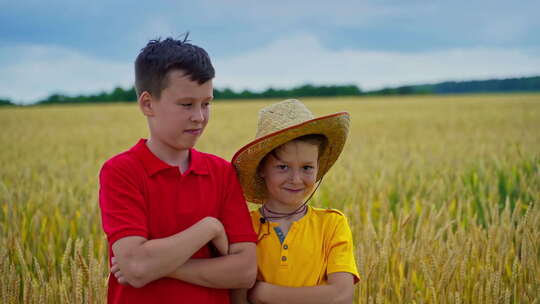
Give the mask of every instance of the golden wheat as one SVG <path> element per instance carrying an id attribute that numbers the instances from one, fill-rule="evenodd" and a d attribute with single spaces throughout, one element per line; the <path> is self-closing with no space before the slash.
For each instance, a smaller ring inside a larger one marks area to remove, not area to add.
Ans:
<path id="1" fill-rule="evenodd" d="M 356 289 L 355 303 L 539 303 L 540 295 L 540 131 L 540 95 L 476 95 L 472 96 L 308 99 L 304 100 L 317 115 L 346 110 L 352 115 L 351 134 L 342 156 L 326 177 L 312 201 L 313 206 L 340 208 L 347 214 L 355 240 L 358 267 L 362 278 Z M 0 158 L 0 300 L 4 303 L 105 303 L 108 271 L 107 245 L 100 223 L 97 176 L 101 165 L 106 159 L 132 146 L 138 138 L 147 136 L 146 122 L 134 104 L 97 105 L 8 108 L 0 110 L 2 152 Z M 230 159 L 236 149 L 254 137 L 258 109 L 273 101 L 214 102 L 211 122 L 196 148 Z"/>

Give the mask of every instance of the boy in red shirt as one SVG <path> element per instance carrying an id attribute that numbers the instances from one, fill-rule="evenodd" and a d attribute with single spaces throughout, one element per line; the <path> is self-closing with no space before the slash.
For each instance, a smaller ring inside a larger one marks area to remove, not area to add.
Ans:
<path id="1" fill-rule="evenodd" d="M 252 287 L 256 276 L 255 235 L 237 177 L 230 163 L 216 156 L 197 151 L 193 147 L 207 124 L 213 92 L 214 69 L 206 52 L 201 48 L 186 42 L 169 38 L 162 41 L 152 40 L 142 49 L 135 62 L 135 83 L 140 111 L 147 117 L 150 134 L 149 140 L 142 139 L 131 149 L 115 156 L 105 162 L 100 173 L 100 191 L 99 196 L 103 228 L 107 236 L 112 267 L 109 278 L 108 303 L 229 303 L 228 289 Z M 212 246 L 220 255 L 212 254 Z"/>

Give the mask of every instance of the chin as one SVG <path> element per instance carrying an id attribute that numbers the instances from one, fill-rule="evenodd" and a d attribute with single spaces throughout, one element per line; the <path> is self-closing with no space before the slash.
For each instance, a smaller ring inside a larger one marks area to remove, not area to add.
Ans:
<path id="1" fill-rule="evenodd" d="M 175 149 L 180 150 L 190 149 L 194 147 L 196 143 L 196 141 L 182 141 L 180 142 L 176 142 L 173 146 Z"/>

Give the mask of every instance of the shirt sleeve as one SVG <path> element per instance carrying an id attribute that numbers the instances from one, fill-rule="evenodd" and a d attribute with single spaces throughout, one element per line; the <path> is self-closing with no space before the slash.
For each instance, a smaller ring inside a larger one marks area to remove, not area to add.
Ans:
<path id="1" fill-rule="evenodd" d="M 148 239 L 147 217 L 146 214 L 145 202 L 141 190 L 136 181 L 136 177 L 125 168 L 115 164 L 106 163 L 101 169 L 100 176 L 99 205 L 100 204 L 103 228 L 106 234 L 110 247 L 119 239 L 128 236 L 140 236 Z"/>
<path id="2" fill-rule="evenodd" d="M 251 219 L 244 196 L 235 171 L 232 166 L 233 165 L 228 164 L 225 176 L 227 182 L 223 183 L 226 185 L 224 199 L 219 219 L 224 226 L 229 242 L 229 243 L 248 242 L 257 242 L 257 237 L 252 227 Z"/>
<path id="3" fill-rule="evenodd" d="M 346 272 L 351 273 L 354 277 L 354 283 L 359 282 L 359 276 L 355 260 L 354 252 L 354 248 L 351 230 L 350 229 L 346 217 L 340 214 L 341 215 L 336 215 L 336 227 L 330 242 L 329 249 L 327 275 L 337 272 Z"/>

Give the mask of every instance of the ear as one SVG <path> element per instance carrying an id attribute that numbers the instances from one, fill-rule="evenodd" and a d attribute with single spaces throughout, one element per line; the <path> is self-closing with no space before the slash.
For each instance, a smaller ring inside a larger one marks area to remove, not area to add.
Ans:
<path id="1" fill-rule="evenodd" d="M 143 91 L 140 95 L 138 99 L 138 104 L 141 111 L 145 116 L 154 116 L 153 101 L 154 101 L 151 94 L 147 91 Z"/>

